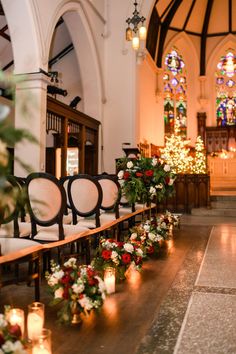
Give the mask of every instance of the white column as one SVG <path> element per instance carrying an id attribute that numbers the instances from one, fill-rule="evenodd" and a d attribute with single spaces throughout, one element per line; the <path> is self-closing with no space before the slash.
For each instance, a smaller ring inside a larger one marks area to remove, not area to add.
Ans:
<path id="1" fill-rule="evenodd" d="M 16 84 L 15 111 L 15 127 L 25 129 L 33 135 L 38 140 L 37 144 L 25 140 L 15 146 L 15 157 L 20 159 L 23 162 L 28 164 L 34 172 L 45 171 L 45 159 L 46 137 L 46 119 L 47 91 L 48 77 L 41 73 L 32 73 L 25 76 L 21 75 L 17 77 L 23 80 Z M 14 163 L 14 174 L 17 176 L 25 176 L 29 173 L 16 161 Z"/>

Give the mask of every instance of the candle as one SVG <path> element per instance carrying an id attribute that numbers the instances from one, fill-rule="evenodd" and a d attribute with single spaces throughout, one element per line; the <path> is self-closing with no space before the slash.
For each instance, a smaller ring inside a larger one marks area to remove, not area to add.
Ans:
<path id="1" fill-rule="evenodd" d="M 108 294 L 116 293 L 115 292 L 115 268 L 109 267 L 105 269 L 104 274 L 104 281 L 107 293 Z"/>
<path id="2" fill-rule="evenodd" d="M 21 337 L 23 337 L 24 333 L 24 311 L 22 309 L 16 308 L 11 308 L 7 313 L 7 318 L 8 322 L 12 325 L 19 325 L 19 326 L 21 330 Z"/>
<path id="3" fill-rule="evenodd" d="M 28 338 L 32 340 L 33 339 L 39 335 L 41 334 L 44 322 L 42 317 L 39 314 L 35 313 L 29 313 L 28 316 L 27 320 Z"/>
<path id="4" fill-rule="evenodd" d="M 32 354 L 50 354 L 52 353 L 51 348 L 51 332 L 49 329 L 43 328 L 40 335 L 34 338 L 33 343 Z"/>
<path id="5" fill-rule="evenodd" d="M 34 302 L 28 306 L 27 328 L 28 330 L 28 338 L 31 340 L 40 335 L 41 335 L 44 323 L 44 304 L 38 302 Z"/>
<path id="6" fill-rule="evenodd" d="M 44 346 L 40 346 L 36 347 L 37 346 L 33 347 L 32 354 L 51 354 L 51 351 L 50 351 L 46 348 Z"/>

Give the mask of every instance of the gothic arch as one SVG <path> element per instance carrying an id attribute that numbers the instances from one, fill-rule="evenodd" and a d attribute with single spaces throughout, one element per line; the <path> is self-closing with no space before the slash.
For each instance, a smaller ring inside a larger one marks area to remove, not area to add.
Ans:
<path id="1" fill-rule="evenodd" d="M 80 67 L 82 82 L 84 97 L 84 109 L 85 113 L 101 120 L 101 106 L 105 99 L 103 76 L 98 50 L 96 46 L 96 41 L 94 37 L 88 15 L 82 2 L 74 3 L 76 2 L 69 2 L 61 6 L 58 6 L 48 27 L 49 29 L 46 38 L 46 44 L 45 48 L 48 58 L 52 38 L 55 26 L 60 17 L 63 17 L 66 24 L 72 40 L 79 68 Z"/>

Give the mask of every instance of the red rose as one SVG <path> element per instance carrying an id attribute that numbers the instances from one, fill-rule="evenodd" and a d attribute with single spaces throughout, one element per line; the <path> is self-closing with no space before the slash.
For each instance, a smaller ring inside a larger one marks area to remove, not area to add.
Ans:
<path id="1" fill-rule="evenodd" d="M 124 244 L 124 242 L 117 241 L 116 243 L 119 248 L 122 248 Z"/>
<path id="2" fill-rule="evenodd" d="M 127 171 L 125 171 L 124 174 L 123 179 L 124 177 L 124 181 L 125 180 L 129 179 L 130 175 L 131 174 Z"/>
<path id="3" fill-rule="evenodd" d="M 82 294 L 79 294 L 79 299 L 80 299 L 84 298 L 84 294 L 80 293 Z"/>
<path id="4" fill-rule="evenodd" d="M 168 177 L 165 177 L 165 183 L 168 185 L 170 181 L 170 177 L 166 176 Z"/>
<path id="5" fill-rule="evenodd" d="M 131 255 L 127 253 L 126 253 L 121 256 L 121 257 L 124 264 L 129 264 L 131 261 Z"/>
<path id="6" fill-rule="evenodd" d="M 4 337 L 2 333 L 0 333 L 0 348 L 5 342 L 5 341 Z"/>
<path id="7" fill-rule="evenodd" d="M 103 250 L 102 253 L 102 258 L 106 260 L 109 260 L 111 257 L 112 251 L 110 250 Z"/>
<path id="8" fill-rule="evenodd" d="M 68 284 L 71 280 L 71 278 L 69 274 L 64 275 L 61 279 L 61 283 L 66 284 Z"/>
<path id="9" fill-rule="evenodd" d="M 67 300 L 69 297 L 69 287 L 65 287 L 63 294 L 63 298 Z"/>
<path id="10" fill-rule="evenodd" d="M 151 177 L 152 177 L 154 173 L 153 170 L 146 170 L 145 173 L 146 176 Z"/>
<path id="11" fill-rule="evenodd" d="M 154 246 L 149 246 L 148 250 L 147 248 L 147 253 L 149 254 L 153 254 L 154 252 Z"/>
<path id="12" fill-rule="evenodd" d="M 88 277 L 91 277 L 95 275 L 95 273 L 93 269 L 91 268 L 87 268 L 87 273 Z"/>
<path id="13" fill-rule="evenodd" d="M 140 172 L 136 172 L 136 176 L 138 177 L 142 177 L 143 175 L 144 174 Z"/>
<path id="14" fill-rule="evenodd" d="M 94 286 L 94 285 L 98 284 L 98 280 L 95 278 L 88 278 L 88 283 L 90 286 Z"/>
<path id="15" fill-rule="evenodd" d="M 9 325 L 8 332 L 9 330 L 9 334 L 15 337 L 20 338 L 21 336 L 22 335 L 20 326 L 17 324 L 13 324 L 15 325 Z"/>

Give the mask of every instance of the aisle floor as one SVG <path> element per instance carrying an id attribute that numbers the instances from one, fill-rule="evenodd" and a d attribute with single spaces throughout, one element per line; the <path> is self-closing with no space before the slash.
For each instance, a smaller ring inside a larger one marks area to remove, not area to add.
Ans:
<path id="1" fill-rule="evenodd" d="M 198 275 L 203 258 L 207 267 L 205 251 L 213 225 L 224 225 L 224 230 L 228 230 L 228 241 L 232 230 L 232 226 L 236 226 L 233 218 L 219 218 L 205 217 L 200 220 L 196 217 L 183 215 L 180 229 L 175 231 L 175 236 L 169 243 L 168 249 L 163 249 L 159 257 L 147 261 L 141 274 L 135 272 L 132 277 L 117 286 L 117 292 L 107 298 L 104 305 L 99 314 L 92 313 L 87 317 L 83 317 L 83 322 L 79 327 L 61 326 L 57 325 L 56 307 L 48 307 L 50 299 L 45 282 L 43 282 L 41 293 L 41 300 L 46 306 L 46 327 L 51 329 L 53 334 L 53 354 L 144 354 L 187 353 L 211 353 L 207 348 L 203 351 L 194 351 L 188 337 L 193 338 L 194 328 L 188 331 L 192 316 L 194 322 L 196 322 L 194 315 L 200 306 L 208 306 L 209 300 L 209 289 L 205 294 L 201 278 Z M 33 298 L 33 288 L 22 285 L 10 286 L 1 289 L 0 304 L 2 312 L 4 304 L 9 304 L 26 309 Z M 220 301 L 216 299 L 224 299 L 212 293 L 212 306 L 223 305 L 224 301 Z M 229 346 L 227 351 L 216 351 L 213 353 L 236 353 L 236 349 Z M 236 251 L 234 246 L 231 251 L 235 258 Z M 231 261 L 231 269 L 235 273 L 234 265 Z M 226 311 L 222 321 L 229 315 Z M 231 292 L 228 296 L 234 296 L 236 292 Z M 214 293 L 214 285 L 210 284 L 211 289 Z M 195 284 L 197 277 L 200 282 L 198 285 Z M 204 276 L 204 265 L 201 269 Z M 188 304 L 195 303 L 193 308 Z M 230 254 L 225 256 L 230 260 Z M 226 295 L 224 291 L 220 295 Z M 196 330 L 196 335 L 200 334 Z"/>

